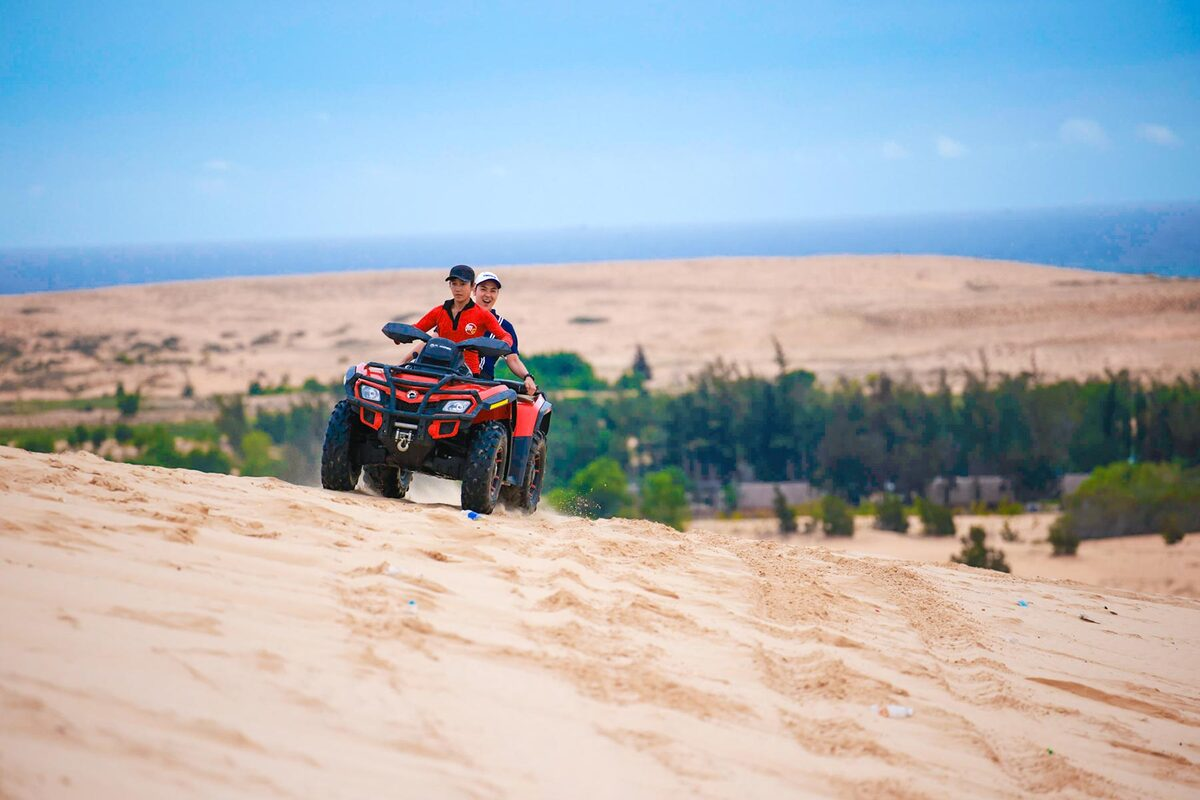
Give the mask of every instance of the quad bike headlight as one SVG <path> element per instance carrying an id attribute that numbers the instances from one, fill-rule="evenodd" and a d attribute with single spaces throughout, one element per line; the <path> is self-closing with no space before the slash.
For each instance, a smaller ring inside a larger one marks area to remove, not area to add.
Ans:
<path id="1" fill-rule="evenodd" d="M 445 403 L 442 410 L 447 413 L 465 413 L 471 405 L 471 400 L 452 400 Z"/>
<path id="2" fill-rule="evenodd" d="M 374 402 L 380 402 L 382 396 L 380 390 L 373 386 L 363 385 L 360 390 L 362 399 Z"/>

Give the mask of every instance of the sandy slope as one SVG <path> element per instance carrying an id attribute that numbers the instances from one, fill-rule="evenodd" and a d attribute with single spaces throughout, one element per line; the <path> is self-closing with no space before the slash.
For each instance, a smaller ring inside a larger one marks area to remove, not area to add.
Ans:
<path id="1" fill-rule="evenodd" d="M 1070 580 L 1105 587 L 1157 594 L 1179 595 L 1200 599 L 1200 531 L 1187 535 L 1183 542 L 1168 547 L 1159 534 L 1083 541 L 1075 558 L 1054 557 L 1046 538 L 1057 513 L 1020 514 L 1013 517 L 957 515 L 955 521 L 959 538 L 966 536 L 970 526 L 978 525 L 986 529 L 986 547 L 1001 549 L 1015 576 Z M 852 551 L 871 555 L 943 564 L 962 551 L 961 539 L 954 537 L 922 537 L 920 520 L 911 517 L 908 535 L 874 529 L 871 517 L 857 517 L 853 538 L 798 534 L 789 542 L 803 546 L 816 545 L 838 551 Z M 695 519 L 690 528 L 757 539 L 780 540 L 777 521 L 773 518 L 737 520 Z M 1018 541 L 1002 541 L 1001 528 L 1007 522 Z"/>
<path id="2" fill-rule="evenodd" d="M 980 369 L 985 359 L 992 370 L 1015 372 L 1034 368 L 1051 377 L 1094 375 L 1109 368 L 1168 378 L 1200 368 L 1200 282 L 937 256 L 828 256 L 804 258 L 733 258 L 501 268 L 505 284 L 499 309 L 517 324 L 525 352 L 580 351 L 610 380 L 629 367 L 640 343 L 660 385 L 675 385 L 716 357 L 761 371 L 775 372 L 772 336 L 779 340 L 791 365 L 810 368 L 826 379 L 888 370 L 931 381 L 939 370 Z M 110 394 L 117 379 L 165 397 L 176 397 L 189 379 L 199 394 L 245 390 L 252 379 L 274 384 L 287 375 L 295 385 L 311 375 L 328 382 L 360 359 L 396 359 L 398 350 L 378 332 L 388 319 L 413 319 L 446 298 L 443 269 L 204 281 L 0 297 L 0 398 Z"/>
<path id="3" fill-rule="evenodd" d="M 645 522 L 504 516 L 468 521 L 454 508 L 339 494 L 281 483 L 108 463 L 86 454 L 44 456 L 0 447 L 0 795 L 7 797 L 908 797 L 1026 796 L 1183 797 L 1200 793 L 1200 602 L 861 556 L 713 534 L 682 534 Z M 891 701 L 916 709 L 911 719 L 873 717 L 867 706 Z"/>

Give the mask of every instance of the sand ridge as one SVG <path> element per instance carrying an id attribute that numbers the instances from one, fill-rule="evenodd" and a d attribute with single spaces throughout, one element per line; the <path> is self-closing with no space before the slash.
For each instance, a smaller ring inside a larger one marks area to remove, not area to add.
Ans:
<path id="1" fill-rule="evenodd" d="M 773 338 L 779 342 L 791 366 L 812 369 L 824 380 L 887 371 L 932 383 L 941 370 L 1037 371 L 1049 378 L 1093 376 L 1109 369 L 1168 379 L 1200 368 L 1200 281 L 1128 275 L 945 256 L 845 256 L 794 258 L 726 258 L 616 262 L 496 268 L 505 283 L 498 310 L 516 324 L 524 352 L 577 351 L 610 380 L 631 366 L 637 346 L 643 347 L 659 387 L 675 387 L 715 358 L 766 374 L 776 371 Z M 413 320 L 445 299 L 444 270 L 425 269 L 199 281 L 0 297 L 0 399 L 110 394 L 117 380 L 164 398 L 177 398 L 189 382 L 201 398 L 217 392 L 244 392 L 252 380 L 272 386 L 286 377 L 296 386 L 310 375 L 326 382 L 338 378 L 349 364 L 368 359 L 395 360 L 399 351 L 378 332 L 387 320 Z"/>
<path id="2" fill-rule="evenodd" d="M 359 797 L 373 795 L 460 797 L 1030 796 L 1179 797 L 1200 791 L 1200 708 L 1193 665 L 1200 662 L 1200 601 L 1098 589 L 703 532 L 683 534 L 648 522 L 497 514 L 471 522 L 432 491 L 421 504 L 289 485 L 279 481 L 114 464 L 84 453 L 41 455 L 0 447 L 0 641 L 0 794 L 15 796 Z M 871 703 L 910 705 L 916 715 L 899 721 L 870 714 Z"/>
<path id="3" fill-rule="evenodd" d="M 1187 535 L 1183 541 L 1168 547 L 1159 534 L 1087 540 L 1074 557 L 1055 557 L 1047 540 L 1050 526 L 1058 517 L 1057 512 L 1035 512 L 1010 516 L 958 514 L 954 517 L 958 536 L 936 537 L 922 536 L 920 519 L 912 517 L 907 535 L 875 529 L 872 516 L 856 517 L 853 538 L 800 533 L 787 538 L 780 536 L 775 518 L 729 520 L 719 519 L 694 519 L 691 530 L 704 530 L 759 540 L 777 541 L 800 546 L 818 546 L 836 551 L 851 551 L 875 556 L 945 564 L 962 550 L 962 539 L 973 525 L 984 528 L 986 547 L 1001 549 L 1015 575 L 1065 581 L 1150 594 L 1177 595 L 1200 599 L 1200 535 Z"/>

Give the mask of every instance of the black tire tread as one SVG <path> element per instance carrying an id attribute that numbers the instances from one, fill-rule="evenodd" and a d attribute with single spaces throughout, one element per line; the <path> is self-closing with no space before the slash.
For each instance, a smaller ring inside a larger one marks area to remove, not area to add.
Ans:
<path id="1" fill-rule="evenodd" d="M 492 482 L 497 450 L 507 445 L 507 430 L 502 424 L 493 422 L 485 425 L 474 434 L 468 452 L 468 459 L 463 475 L 461 494 L 461 505 L 464 510 L 469 510 L 488 515 L 494 510 L 499 494 L 492 496 L 490 489 Z"/>
<path id="2" fill-rule="evenodd" d="M 521 487 L 520 504 L 520 509 L 527 514 L 531 514 L 535 512 L 540 501 L 543 486 L 548 467 L 548 447 L 545 435 L 540 430 L 534 434 L 533 445 L 531 449 L 531 464 L 540 454 L 541 463 L 537 478 L 537 486 L 534 485 L 532 471 L 527 468 L 526 477 Z"/>
<path id="3" fill-rule="evenodd" d="M 356 418 L 354 407 L 345 399 L 336 404 L 330 416 L 323 444 L 321 464 L 321 482 L 323 488 L 340 491 L 353 491 L 357 485 L 361 469 L 356 460 L 353 448 L 356 442 L 355 426 L 359 424 Z"/>

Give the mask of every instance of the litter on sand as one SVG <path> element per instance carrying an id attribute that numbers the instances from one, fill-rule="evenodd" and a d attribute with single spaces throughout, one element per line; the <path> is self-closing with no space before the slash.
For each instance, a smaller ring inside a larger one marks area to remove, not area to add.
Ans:
<path id="1" fill-rule="evenodd" d="M 1080 619 L 1086 622 L 1094 624 L 1100 624 L 1096 620 L 1092 619 L 1085 614 L 1081 613 L 1079 616 Z"/>
<path id="2" fill-rule="evenodd" d="M 1022 599 L 1017 601 L 1017 605 L 1021 607 L 1028 607 L 1029 603 L 1025 600 Z"/>
<path id="3" fill-rule="evenodd" d="M 891 704 L 883 706 L 874 703 L 870 708 L 871 713 L 890 718 L 905 718 L 913 716 L 914 710 L 910 707 Z"/>

